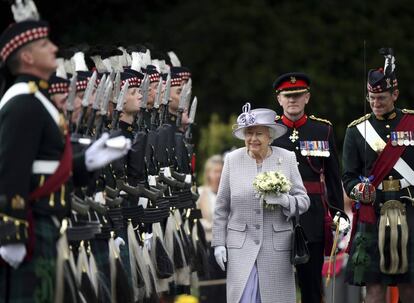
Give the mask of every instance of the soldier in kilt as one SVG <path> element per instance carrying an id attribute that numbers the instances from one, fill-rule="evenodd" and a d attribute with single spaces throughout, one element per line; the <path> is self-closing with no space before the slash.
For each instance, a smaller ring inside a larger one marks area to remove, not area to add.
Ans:
<path id="1" fill-rule="evenodd" d="M 412 135 L 414 131 L 414 111 L 402 110 L 394 107 L 399 95 L 397 79 L 395 73 L 395 60 L 391 49 L 382 49 L 381 53 L 385 56 L 385 68 L 370 70 L 368 74 L 368 93 L 367 98 L 372 112 L 349 124 L 345 135 L 343 155 L 343 183 L 346 193 L 356 201 L 353 206 L 354 220 L 349 247 L 350 255 L 346 274 L 348 283 L 355 285 L 366 285 L 367 289 L 366 302 L 385 302 L 386 286 L 398 286 L 401 302 L 412 302 L 414 295 L 414 252 L 413 248 L 414 216 L 413 198 L 414 186 L 414 157 Z"/>
<path id="2" fill-rule="evenodd" d="M 14 17 L 17 22 L 9 26 L 0 36 L 0 60 L 9 78 L 15 78 L 14 84 L 2 95 L 0 103 L 0 224 L 0 255 L 3 261 L 0 267 L 0 302 L 52 302 L 54 298 L 55 286 L 56 243 L 60 235 L 59 230 L 63 218 L 67 217 L 70 212 L 70 193 L 73 185 L 86 185 L 91 172 L 104 166 L 127 153 L 130 144 L 121 149 L 110 148 L 105 146 L 108 136 L 101 137 L 82 154 L 73 154 L 68 129 L 62 114 L 49 99 L 48 88 L 48 80 L 56 69 L 56 53 L 58 49 L 48 38 L 49 28 L 47 22 L 39 20 L 36 8 L 32 0 L 13 8 Z"/>

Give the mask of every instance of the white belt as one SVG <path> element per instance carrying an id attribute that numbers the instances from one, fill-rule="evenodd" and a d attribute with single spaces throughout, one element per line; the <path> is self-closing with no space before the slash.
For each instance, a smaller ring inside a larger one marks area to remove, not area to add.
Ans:
<path id="1" fill-rule="evenodd" d="M 400 189 L 403 189 L 412 185 L 404 178 L 399 180 L 400 185 Z M 382 190 L 383 188 L 382 181 L 377 187 L 377 189 Z"/>
<path id="2" fill-rule="evenodd" d="M 36 160 L 33 162 L 32 169 L 32 173 L 35 174 L 52 174 L 56 171 L 58 167 L 60 162 L 55 160 Z"/>

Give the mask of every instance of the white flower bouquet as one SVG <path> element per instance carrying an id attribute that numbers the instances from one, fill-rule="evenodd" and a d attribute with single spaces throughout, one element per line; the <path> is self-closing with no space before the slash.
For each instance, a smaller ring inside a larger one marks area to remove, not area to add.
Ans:
<path id="1" fill-rule="evenodd" d="M 254 180 L 253 185 L 257 192 L 260 193 L 262 202 L 264 207 L 271 209 L 275 209 L 277 205 L 270 204 L 266 203 L 266 195 L 274 195 L 278 196 L 282 193 L 287 193 L 290 191 L 292 184 L 285 175 L 280 172 L 276 171 L 269 172 L 264 172 L 257 175 Z"/>

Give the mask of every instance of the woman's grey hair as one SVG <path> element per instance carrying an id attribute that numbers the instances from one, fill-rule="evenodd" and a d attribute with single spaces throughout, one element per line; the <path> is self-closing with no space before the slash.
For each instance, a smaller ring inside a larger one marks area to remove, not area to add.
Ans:
<path id="1" fill-rule="evenodd" d="M 275 129 L 268 127 L 270 136 L 270 141 L 272 142 L 278 137 L 277 135 L 277 131 Z"/>

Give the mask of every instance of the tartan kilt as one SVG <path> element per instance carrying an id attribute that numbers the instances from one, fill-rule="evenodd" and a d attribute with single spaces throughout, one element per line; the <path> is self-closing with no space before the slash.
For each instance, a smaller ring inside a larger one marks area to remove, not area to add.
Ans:
<path id="1" fill-rule="evenodd" d="M 118 236 L 122 238 L 124 240 L 125 244 L 120 246 L 120 257 L 122 261 L 122 264 L 124 268 L 128 278 L 129 285 L 131 286 L 132 284 L 131 268 L 130 261 L 129 250 L 128 241 L 128 237 L 126 229 L 126 227 L 125 226 L 122 230 L 118 231 Z"/>
<path id="2" fill-rule="evenodd" d="M 56 257 L 57 255 L 56 244 L 59 237 L 59 229 L 49 216 L 40 216 L 34 214 L 34 230 L 35 238 L 34 249 L 32 259 L 28 261 L 24 260 L 16 270 L 7 265 L 0 266 L 0 302 L 6 302 L 6 293 L 9 292 L 9 302 L 18 303 L 33 303 L 53 302 L 54 298 Z"/>
<path id="3" fill-rule="evenodd" d="M 378 245 L 379 212 L 377 212 L 378 218 L 376 225 L 362 223 L 358 222 L 357 229 L 351 248 L 350 255 L 346 268 L 346 282 L 352 285 L 365 285 L 368 283 L 378 283 L 386 285 L 393 285 L 405 283 L 414 283 L 414 208 L 410 201 L 410 203 L 406 203 L 406 215 L 409 232 L 407 247 L 408 269 L 407 273 L 403 274 L 390 275 L 381 273 L 380 268 L 380 255 Z M 370 237 L 369 245 L 366 245 L 366 251 L 369 257 L 369 264 L 365 268 L 362 281 L 364 283 L 356 283 L 354 280 L 354 266 L 352 261 L 356 248 L 356 241 L 358 234 L 367 235 Z"/>
<path id="4" fill-rule="evenodd" d="M 109 252 L 108 239 L 95 239 L 90 241 L 92 251 L 94 255 L 98 271 L 99 271 L 99 281 L 100 285 L 99 290 L 99 302 L 104 302 L 102 303 L 110 302 L 111 290 L 110 268 L 109 259 Z M 132 286 L 131 270 L 129 256 L 127 236 L 123 229 L 118 235 L 120 237 L 125 241 L 125 245 L 120 245 L 120 255 L 122 262 L 124 268 L 128 277 L 129 286 Z"/>
<path id="5" fill-rule="evenodd" d="M 111 293 L 110 275 L 109 254 L 108 243 L 108 239 L 94 239 L 90 241 L 90 243 L 92 252 L 94 256 L 99 274 L 98 275 L 99 291 L 98 289 L 99 302 L 106 303 L 110 303 Z"/>

